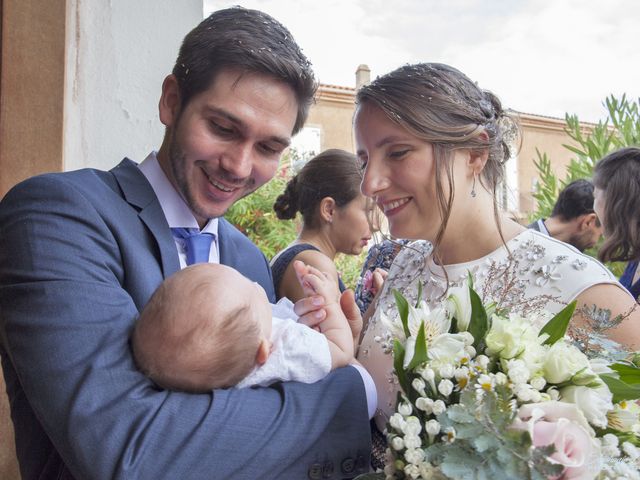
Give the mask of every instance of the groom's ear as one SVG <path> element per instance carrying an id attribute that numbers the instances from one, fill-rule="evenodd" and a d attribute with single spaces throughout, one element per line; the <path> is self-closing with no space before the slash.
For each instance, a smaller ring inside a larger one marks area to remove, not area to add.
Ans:
<path id="1" fill-rule="evenodd" d="M 167 76 L 163 82 L 161 97 L 159 103 L 159 117 L 162 123 L 167 127 L 172 127 L 178 118 L 181 104 L 180 93 L 178 82 L 175 76 L 172 74 Z"/>
<path id="2" fill-rule="evenodd" d="M 335 200 L 331 197 L 324 197 L 320 203 L 319 211 L 321 219 L 325 223 L 332 223 L 334 214 L 336 209 L 336 204 Z"/>

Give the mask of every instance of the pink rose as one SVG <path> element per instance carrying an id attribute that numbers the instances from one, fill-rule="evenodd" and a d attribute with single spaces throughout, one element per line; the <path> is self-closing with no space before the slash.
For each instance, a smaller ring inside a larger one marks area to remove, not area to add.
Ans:
<path id="1" fill-rule="evenodd" d="M 513 425 L 516 429 L 529 431 L 535 448 L 553 444 L 556 450 L 549 458 L 551 462 L 559 464 L 565 467 L 561 476 L 555 478 L 584 480 L 596 478 L 600 471 L 600 448 L 593 432 L 582 412 L 573 404 L 555 401 L 542 402 L 544 403 L 526 404 L 520 407 Z"/>

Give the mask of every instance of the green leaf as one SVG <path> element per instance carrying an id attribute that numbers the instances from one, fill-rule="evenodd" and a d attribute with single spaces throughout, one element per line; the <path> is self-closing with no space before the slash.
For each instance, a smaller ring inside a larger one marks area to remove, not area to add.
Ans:
<path id="1" fill-rule="evenodd" d="M 418 283 L 418 292 L 416 300 L 415 308 L 418 308 L 422 299 L 423 295 L 423 285 L 422 280 L 419 280 Z"/>
<path id="2" fill-rule="evenodd" d="M 392 292 L 395 298 L 398 310 L 399 316 L 401 320 L 403 327 L 404 332 L 406 337 L 410 337 L 410 331 L 408 327 L 408 319 L 409 305 L 405 297 L 397 290 L 393 288 Z"/>
<path id="3" fill-rule="evenodd" d="M 640 385 L 630 385 L 613 376 L 610 374 L 600 374 L 600 377 L 607 386 L 613 395 L 613 402 L 617 403 L 624 400 L 634 400 L 640 398 Z"/>
<path id="4" fill-rule="evenodd" d="M 470 299 L 471 303 L 472 311 L 468 330 L 474 338 L 474 348 L 478 349 L 479 345 L 483 342 L 489 328 L 487 314 L 480 298 L 473 288 L 469 286 Z"/>
<path id="5" fill-rule="evenodd" d="M 394 369 L 399 381 L 400 386 L 404 392 L 408 392 L 409 383 L 408 378 L 406 372 L 403 367 L 404 358 L 405 350 L 401 342 L 396 339 L 395 338 L 393 348 L 393 355 Z"/>
<path id="6" fill-rule="evenodd" d="M 424 325 L 424 322 L 422 322 L 419 329 L 416 339 L 415 352 L 413 358 L 410 362 L 408 368 L 410 370 L 412 370 L 419 365 L 426 362 L 428 359 L 427 354 L 426 337 Z"/>
<path id="7" fill-rule="evenodd" d="M 564 337 L 569 324 L 569 322 L 576 308 L 576 302 L 575 300 L 564 308 L 557 314 L 540 330 L 540 335 L 547 333 L 549 336 L 544 343 L 546 345 L 553 345 L 559 340 Z"/>
<path id="8" fill-rule="evenodd" d="M 618 373 L 620 380 L 628 384 L 640 384 L 640 368 L 632 364 L 628 363 L 624 363 L 620 362 L 609 366 Z"/>

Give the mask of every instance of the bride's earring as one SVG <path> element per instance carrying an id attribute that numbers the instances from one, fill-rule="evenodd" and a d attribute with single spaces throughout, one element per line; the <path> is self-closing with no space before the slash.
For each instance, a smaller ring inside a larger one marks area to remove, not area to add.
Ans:
<path id="1" fill-rule="evenodd" d="M 476 174 L 474 173 L 472 188 L 471 193 L 471 197 L 475 198 L 476 196 L 475 185 L 476 187 Z"/>

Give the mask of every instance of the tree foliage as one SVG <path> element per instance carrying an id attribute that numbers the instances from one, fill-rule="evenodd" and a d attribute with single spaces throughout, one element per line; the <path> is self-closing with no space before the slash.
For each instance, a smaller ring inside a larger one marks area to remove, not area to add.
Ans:
<path id="1" fill-rule="evenodd" d="M 604 121 L 600 121 L 590 129 L 581 124 L 577 116 L 567 114 L 565 131 L 576 145 L 562 145 L 575 155 L 570 161 L 563 178 L 559 178 L 553 171 L 551 167 L 551 161 L 546 153 L 536 150 L 537 159 L 533 162 L 538 172 L 538 184 L 533 195 L 536 201 L 536 210 L 530 215 L 530 220 L 549 217 L 557 199 L 559 192 L 568 184 L 575 180 L 583 178 L 591 178 L 596 162 L 609 153 L 623 147 L 640 145 L 640 122 L 639 105 L 640 99 L 631 102 L 624 94 L 619 100 L 612 95 L 605 99 L 604 105 L 607 109 L 608 115 Z M 609 267 L 618 277 L 622 272 L 625 266 L 620 263 L 611 263 Z M 594 255 L 595 251 L 586 252 Z"/>

